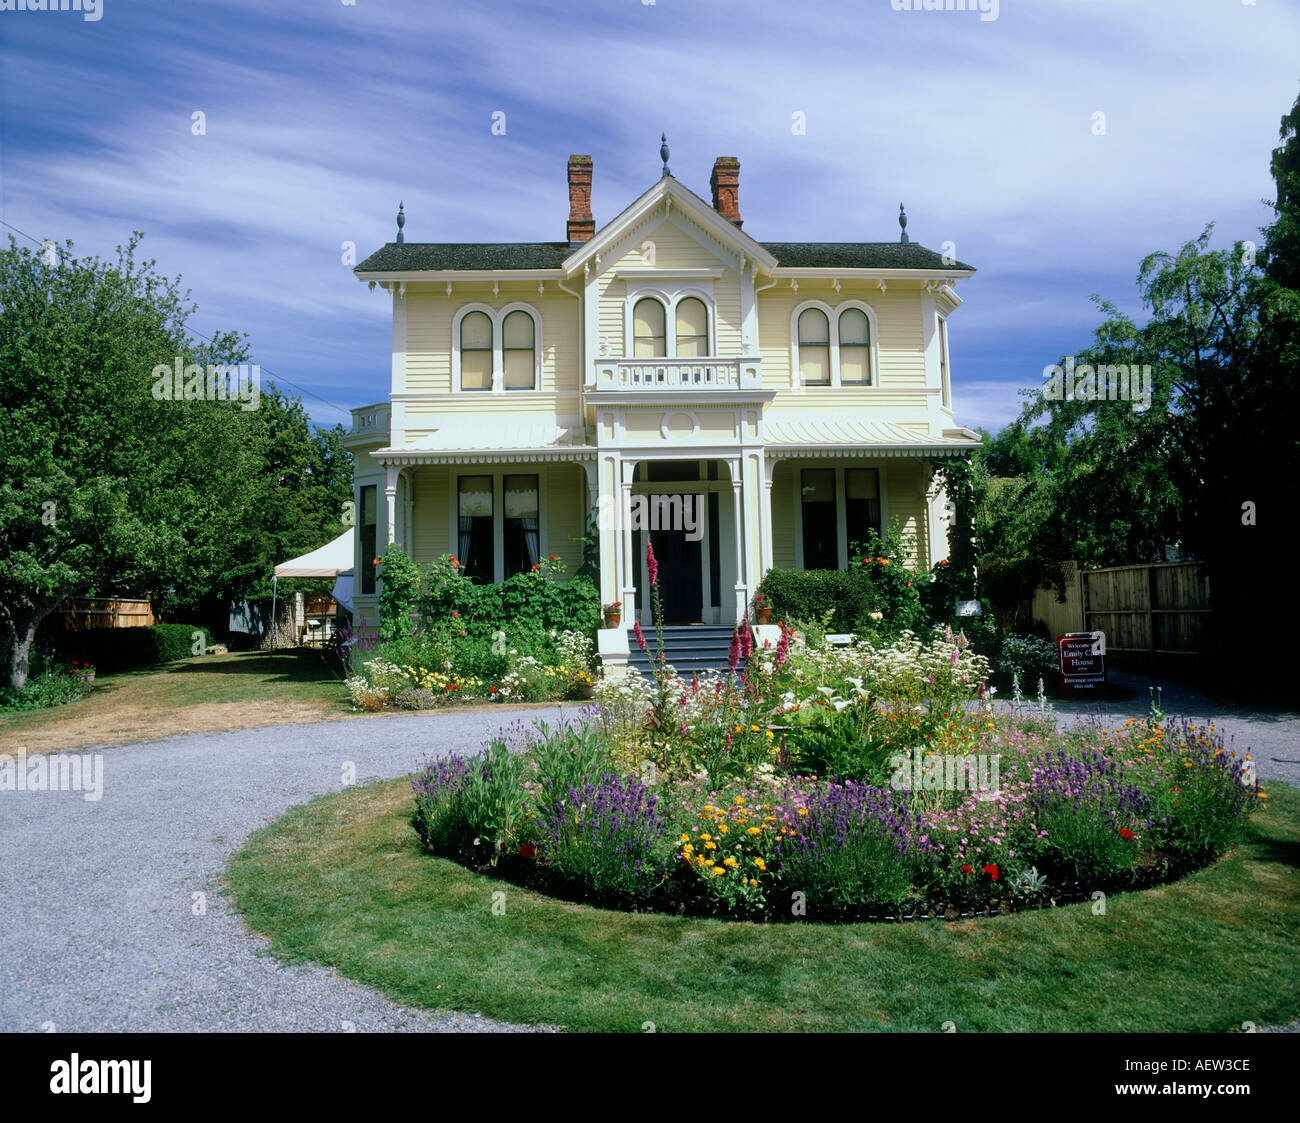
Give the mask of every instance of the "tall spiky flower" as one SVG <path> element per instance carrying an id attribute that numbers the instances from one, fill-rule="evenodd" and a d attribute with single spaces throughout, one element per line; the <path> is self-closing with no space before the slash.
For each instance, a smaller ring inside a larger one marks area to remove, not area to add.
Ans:
<path id="1" fill-rule="evenodd" d="M 652 543 L 647 542 L 647 564 L 649 583 L 653 587 L 657 582 L 658 568 L 658 564 L 654 554 Z"/>
<path id="2" fill-rule="evenodd" d="M 741 648 L 740 629 L 738 625 L 733 632 L 733 635 L 729 649 L 728 665 L 730 671 L 734 673 L 737 669 L 741 658 Z"/>
<path id="3" fill-rule="evenodd" d="M 641 628 L 639 621 L 635 621 L 633 630 L 635 638 L 640 648 L 644 653 L 647 649 L 647 643 Z"/>

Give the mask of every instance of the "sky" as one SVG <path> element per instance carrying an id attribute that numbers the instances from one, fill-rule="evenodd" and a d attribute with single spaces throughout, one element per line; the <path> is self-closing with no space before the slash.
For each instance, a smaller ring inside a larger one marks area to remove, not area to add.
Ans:
<path id="1" fill-rule="evenodd" d="M 1145 254 L 1176 250 L 1213 221 L 1215 247 L 1253 239 L 1271 218 L 1268 164 L 1281 118 L 1300 94 L 1300 0 L 983 0 L 986 11 L 911 11 L 911 0 L 548 0 L 452 4 L 434 0 L 102 0 L 98 12 L 10 10 L 26 0 L 0 0 L 0 234 L 73 242 L 77 256 L 110 256 L 139 229 L 142 254 L 192 292 L 195 332 L 243 331 L 264 376 L 299 394 L 316 423 L 349 423 L 348 410 L 388 398 L 392 305 L 353 277 L 345 246 L 360 260 L 394 236 L 398 201 L 405 202 L 407 241 L 559 241 L 565 239 L 567 155 L 594 156 L 593 209 L 598 229 L 660 177 L 659 134 L 668 134 L 674 176 L 706 199 L 715 156 L 738 156 L 744 229 L 760 241 L 896 241 L 901 201 L 912 240 L 976 266 L 949 326 L 956 421 L 997 430 L 1020 411 L 1019 389 L 1042 385 L 1044 367 L 1087 345 L 1102 317 L 1089 297 L 1095 292 L 1141 320 L 1136 275 Z"/>

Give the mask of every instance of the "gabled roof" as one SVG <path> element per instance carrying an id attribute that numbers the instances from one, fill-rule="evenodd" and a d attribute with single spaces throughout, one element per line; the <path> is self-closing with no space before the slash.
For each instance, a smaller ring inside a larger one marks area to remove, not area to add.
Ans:
<path id="1" fill-rule="evenodd" d="M 974 267 L 956 260 L 945 260 L 943 256 L 916 243 L 881 242 L 857 243 L 765 242 L 765 246 L 777 260 L 778 268 L 817 268 L 934 270 L 951 272 L 974 271 Z"/>

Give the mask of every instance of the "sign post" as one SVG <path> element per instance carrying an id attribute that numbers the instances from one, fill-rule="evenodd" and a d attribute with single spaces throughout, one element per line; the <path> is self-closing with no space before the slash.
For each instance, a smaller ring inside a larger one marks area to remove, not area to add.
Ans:
<path id="1" fill-rule="evenodd" d="M 1104 692 L 1107 681 L 1105 663 L 1105 636 L 1103 631 L 1083 633 L 1071 633 L 1058 638 L 1058 647 L 1061 690 L 1063 694 L 1084 694 Z"/>

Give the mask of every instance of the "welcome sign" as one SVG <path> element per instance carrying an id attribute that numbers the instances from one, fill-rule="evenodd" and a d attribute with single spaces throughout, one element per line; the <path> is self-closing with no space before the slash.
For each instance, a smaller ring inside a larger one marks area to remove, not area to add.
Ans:
<path id="1" fill-rule="evenodd" d="M 1071 633 L 1058 638 L 1058 648 L 1061 689 L 1063 693 L 1086 693 L 1102 691 L 1106 683 L 1105 654 L 1105 636 L 1103 631 L 1081 633 Z"/>

